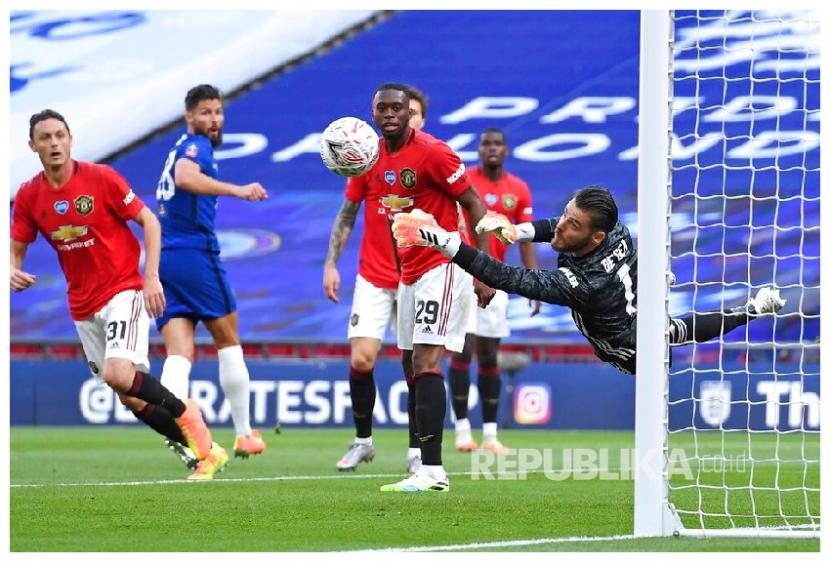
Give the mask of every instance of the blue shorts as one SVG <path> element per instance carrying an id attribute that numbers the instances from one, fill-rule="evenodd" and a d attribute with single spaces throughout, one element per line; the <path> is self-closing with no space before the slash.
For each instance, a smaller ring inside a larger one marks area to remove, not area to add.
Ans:
<path id="1" fill-rule="evenodd" d="M 231 288 L 228 282 L 226 272 L 218 254 L 190 248 L 175 248 L 162 250 L 159 271 L 166 301 L 166 305 L 163 315 L 155 320 L 159 331 L 172 318 L 187 318 L 195 322 L 216 319 L 227 315 L 237 310 L 237 304 Z"/>

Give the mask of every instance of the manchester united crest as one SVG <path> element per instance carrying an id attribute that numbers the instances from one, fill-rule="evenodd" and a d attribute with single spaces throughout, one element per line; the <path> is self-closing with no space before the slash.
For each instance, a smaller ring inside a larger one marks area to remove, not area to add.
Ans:
<path id="1" fill-rule="evenodd" d="M 350 322 L 351 326 L 354 327 L 359 323 L 359 315 L 355 313 L 351 315 Z"/>
<path id="2" fill-rule="evenodd" d="M 82 215 L 89 215 L 93 211 L 94 203 L 94 198 L 90 196 L 86 195 L 82 195 L 74 199 L 75 210 Z"/>
<path id="3" fill-rule="evenodd" d="M 502 204 L 505 210 L 511 211 L 516 207 L 517 203 L 517 199 L 515 195 L 511 194 L 504 194 L 502 198 Z"/>
<path id="4" fill-rule="evenodd" d="M 403 168 L 400 173 L 400 179 L 403 186 L 411 191 L 415 187 L 416 183 L 416 175 L 415 171 L 409 168 Z"/>

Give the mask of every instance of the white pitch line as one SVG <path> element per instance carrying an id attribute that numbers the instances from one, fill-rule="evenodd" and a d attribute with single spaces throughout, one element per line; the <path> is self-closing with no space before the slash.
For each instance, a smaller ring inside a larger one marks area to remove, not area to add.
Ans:
<path id="1" fill-rule="evenodd" d="M 293 475 L 284 476 L 239 478 L 217 478 L 208 482 L 225 483 L 289 481 L 324 480 L 351 479 L 394 478 L 400 479 L 406 475 L 400 473 L 381 474 Z M 174 480 L 133 481 L 121 482 L 85 482 L 10 484 L 10 488 L 49 488 L 72 487 L 102 487 L 125 486 L 140 486 L 178 484 L 187 484 L 202 483 L 208 481 L 189 481 L 185 479 L 178 479 Z M 518 472 L 489 472 L 493 476 L 511 475 L 513 480 L 520 480 Z M 475 474 L 471 470 L 462 472 L 448 472 L 447 476 L 469 476 Z M 556 473 L 573 473 L 578 471 L 574 469 L 563 470 L 556 469 Z M 544 469 L 524 471 L 528 474 L 535 473 L 545 473 Z M 482 475 L 481 480 L 486 480 Z"/>
<path id="2" fill-rule="evenodd" d="M 594 537 L 581 536 L 546 538 L 538 539 L 503 541 L 449 545 L 390 548 L 362 550 L 340 551 L 351 553 L 404 552 L 426 552 L 451 551 L 481 549 L 504 548 L 522 546 L 530 546 L 557 543 L 627 540 L 635 539 L 635 535 L 617 535 L 613 536 Z"/>

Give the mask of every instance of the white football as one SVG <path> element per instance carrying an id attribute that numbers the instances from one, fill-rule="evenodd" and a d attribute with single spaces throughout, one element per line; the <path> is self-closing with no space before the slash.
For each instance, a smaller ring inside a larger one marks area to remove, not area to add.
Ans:
<path id="1" fill-rule="evenodd" d="M 378 136 L 372 127 L 364 121 L 354 117 L 343 117 L 331 123 L 323 132 L 320 142 L 320 152 L 323 163 L 330 170 L 336 174 L 346 177 L 358 176 L 370 170 L 378 160 L 379 154 L 379 140 Z"/>

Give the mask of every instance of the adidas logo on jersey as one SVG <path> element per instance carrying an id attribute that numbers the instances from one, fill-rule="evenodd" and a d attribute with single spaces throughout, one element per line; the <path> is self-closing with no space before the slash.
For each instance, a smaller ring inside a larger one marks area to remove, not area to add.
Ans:
<path id="1" fill-rule="evenodd" d="M 432 334 L 433 332 L 429 325 L 426 325 L 422 331 L 422 333 L 427 334 Z"/>

